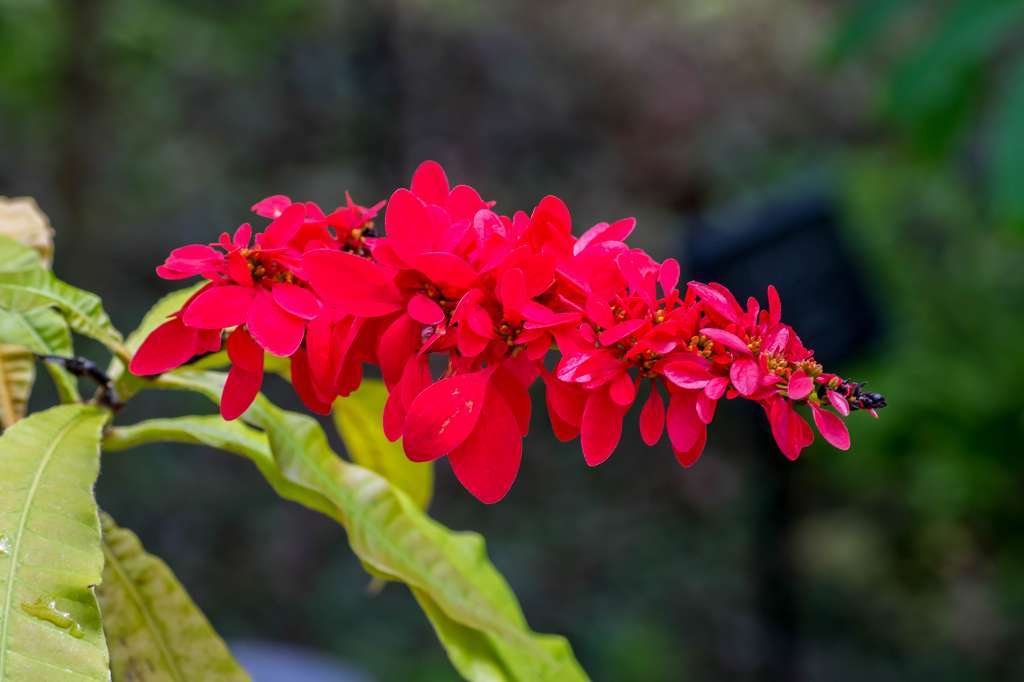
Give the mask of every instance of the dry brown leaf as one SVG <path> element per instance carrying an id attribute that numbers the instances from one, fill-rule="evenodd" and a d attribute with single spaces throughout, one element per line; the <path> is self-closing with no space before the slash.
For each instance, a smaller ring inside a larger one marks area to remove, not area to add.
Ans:
<path id="1" fill-rule="evenodd" d="M 53 238 L 54 232 L 46 215 L 32 197 L 20 197 L 10 198 L 0 196 L 0 234 L 11 238 L 36 250 L 40 255 L 47 267 L 51 266 L 54 246 Z"/>

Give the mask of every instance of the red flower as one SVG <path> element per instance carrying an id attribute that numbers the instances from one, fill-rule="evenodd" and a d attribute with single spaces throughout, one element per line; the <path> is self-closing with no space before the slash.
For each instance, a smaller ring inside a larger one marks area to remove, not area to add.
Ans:
<path id="1" fill-rule="evenodd" d="M 185 303 L 181 310 L 146 339 L 131 362 L 130 370 L 137 375 L 159 374 L 179 366 L 198 354 L 218 350 L 223 330 L 234 328 L 228 340 L 228 352 L 232 365 L 221 402 L 222 415 L 229 420 L 237 417 L 253 402 L 262 382 L 264 350 L 282 357 L 292 357 L 300 393 L 306 403 L 322 412 L 337 394 L 333 384 L 330 391 L 315 392 L 305 353 L 300 351 L 309 323 L 327 315 L 320 300 L 309 290 L 301 269 L 301 248 L 338 242 L 327 229 L 332 223 L 315 204 L 296 204 L 280 194 L 261 201 L 252 208 L 256 213 L 274 218 L 265 231 L 253 238 L 250 224 L 241 225 L 232 236 L 225 234 L 213 245 L 191 245 L 173 251 L 157 272 L 164 279 L 179 279 L 200 275 L 211 281 Z M 354 221 L 362 219 L 366 224 L 380 206 L 367 209 L 357 206 L 347 196 L 347 206 L 334 213 L 333 224 L 344 224 L 350 237 L 360 228 Z"/>
<path id="2" fill-rule="evenodd" d="M 378 365 L 389 393 L 381 425 L 389 439 L 401 438 L 408 457 L 421 462 L 447 456 L 459 481 L 487 504 L 503 498 L 516 478 L 531 414 L 529 388 L 539 376 L 545 385 L 547 411 L 556 436 L 565 442 L 580 437 L 585 462 L 594 467 L 611 457 L 621 437 L 623 418 L 641 393 L 640 432 L 645 444 L 654 445 L 666 434 L 678 461 L 688 468 L 702 455 L 719 399 L 747 399 L 762 405 L 782 453 L 793 459 L 813 440 L 812 428 L 800 411 L 808 409 L 819 433 L 836 448 L 847 449 L 851 441 L 842 418 L 861 408 L 875 414 L 885 398 L 824 370 L 790 327 L 781 322 L 779 295 L 769 287 L 767 310 L 751 299 L 742 307 L 723 285 L 693 282 L 679 291 L 680 264 L 671 259 L 661 263 L 623 243 L 636 226 L 634 218 L 599 223 L 575 238 L 569 209 L 558 197 L 545 196 L 530 213 L 500 214 L 469 185 L 451 186 L 441 166 L 427 161 L 415 171 L 410 186 L 393 192 L 384 215 L 385 235 L 377 235 L 374 220 L 384 202 L 366 208 L 351 201 L 327 215 L 316 205 L 276 195 L 254 204 L 253 211 L 272 220 L 254 242 L 248 224 L 212 245 L 194 245 L 175 250 L 157 272 L 168 280 L 203 275 L 210 282 L 146 340 L 130 365 L 133 372 L 155 375 L 219 348 L 223 330 L 232 329 L 227 344 L 232 365 L 222 399 L 222 414 L 231 419 L 245 411 L 260 389 L 265 351 L 291 358 L 292 385 L 309 409 L 326 415 L 336 397 L 347 395 L 360 384 L 364 364 Z M 553 350 L 558 355 L 553 372 L 543 364 Z"/>

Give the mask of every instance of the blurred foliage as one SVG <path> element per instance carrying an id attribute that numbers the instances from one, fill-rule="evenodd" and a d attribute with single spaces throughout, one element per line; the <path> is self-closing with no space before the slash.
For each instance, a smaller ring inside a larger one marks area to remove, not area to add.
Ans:
<path id="1" fill-rule="evenodd" d="M 977 147 L 983 168 L 979 190 L 989 203 L 989 216 L 1024 230 L 1024 193 L 1020 189 L 1020 179 L 1024 171 L 1024 52 L 1020 48 L 1024 17 L 1024 3 L 1020 0 L 962 0 L 935 2 L 912 0 L 869 0 L 855 2 L 827 50 L 829 60 L 836 64 L 866 58 L 868 53 L 882 53 L 885 66 L 880 91 L 884 115 L 906 133 L 916 149 L 940 162 Z"/>
<path id="2" fill-rule="evenodd" d="M 849 631 L 865 631 L 864 651 L 901 653 L 883 679 L 1019 679 L 1024 673 L 1024 658 L 1015 643 L 1024 635 L 1024 500 L 1019 493 L 1022 474 L 1019 443 L 1024 441 L 1024 410 L 1019 397 L 1024 348 L 1011 341 L 1024 335 L 1024 255 L 1016 235 L 989 229 L 952 169 L 939 169 L 886 148 L 854 154 L 847 165 L 845 200 L 851 237 L 869 264 L 870 277 L 887 306 L 890 327 L 874 362 L 850 370 L 884 389 L 895 409 L 885 410 L 880 421 L 857 429 L 854 465 L 843 458 L 826 458 L 821 469 L 800 471 L 801 489 L 814 513 L 805 518 L 797 532 L 799 560 L 810 580 L 806 605 L 809 631 L 841 638 Z M 849 662 L 863 674 L 883 674 L 866 659 Z"/>

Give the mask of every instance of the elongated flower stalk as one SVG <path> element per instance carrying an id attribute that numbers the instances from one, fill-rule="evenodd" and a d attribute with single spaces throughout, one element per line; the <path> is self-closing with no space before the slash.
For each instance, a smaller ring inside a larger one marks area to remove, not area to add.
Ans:
<path id="1" fill-rule="evenodd" d="M 547 411 L 557 438 L 567 441 L 580 437 L 585 462 L 593 467 L 609 459 L 620 439 L 623 417 L 642 392 L 647 392 L 639 418 L 643 441 L 654 446 L 666 432 L 679 463 L 691 467 L 704 449 L 707 431 L 720 398 L 744 398 L 762 405 L 782 454 L 794 460 L 815 436 L 801 411 L 808 410 L 818 431 L 833 447 L 848 450 L 851 438 L 842 419 L 855 409 L 877 414 L 885 399 L 823 369 L 792 328 L 781 321 L 781 302 L 770 286 L 765 309 L 753 297 L 742 306 L 722 284 L 690 282 L 680 290 L 680 264 L 672 258 L 660 263 L 624 242 L 636 225 L 633 218 L 598 224 L 575 238 L 568 208 L 557 196 L 544 197 L 531 213 L 500 214 L 469 185 L 450 186 L 442 167 L 428 160 L 416 170 L 410 188 L 397 189 L 386 203 L 384 236 L 377 236 L 375 221 L 385 202 L 364 208 L 346 196 L 346 205 L 326 215 L 317 205 L 274 195 L 254 205 L 253 211 L 271 222 L 255 237 L 248 222 L 211 245 L 190 245 L 174 250 L 156 273 L 165 279 L 205 278 L 208 283 L 145 340 L 130 364 L 137 375 L 161 374 L 221 347 L 224 333 L 231 366 L 220 406 L 224 419 L 235 419 L 247 409 L 261 388 L 265 352 L 291 359 L 292 385 L 310 410 L 326 415 L 334 399 L 358 388 L 365 364 L 378 365 L 389 392 L 382 427 L 390 440 L 401 438 L 408 458 L 427 462 L 447 455 L 458 480 L 483 503 L 497 502 L 509 491 L 518 471 L 532 410 L 528 389 L 539 377 L 545 385 Z M 441 377 L 431 375 L 430 356 L 442 355 L 448 363 Z"/>

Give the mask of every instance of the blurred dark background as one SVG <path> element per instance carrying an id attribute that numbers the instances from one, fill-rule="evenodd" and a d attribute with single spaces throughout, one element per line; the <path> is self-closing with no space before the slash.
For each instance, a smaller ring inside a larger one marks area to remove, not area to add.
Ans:
<path id="1" fill-rule="evenodd" d="M 592 2 L 320 1 L 0 0 L 0 195 L 35 195 L 57 229 L 56 269 L 64 279 L 102 294 L 116 323 L 126 331 L 168 286 L 152 270 L 175 245 L 210 240 L 248 218 L 251 203 L 276 192 L 335 206 L 348 188 L 364 204 L 383 198 L 425 158 L 441 160 L 454 180 L 471 182 L 503 209 L 528 208 L 546 192 L 566 198 L 580 230 L 599 220 L 635 215 L 641 220 L 633 241 L 659 257 L 680 256 L 686 277 L 714 276 L 746 295 L 777 281 L 789 317 L 840 372 L 886 393 L 890 406 L 877 422 L 862 413 L 850 418 L 854 447 L 847 455 L 816 445 L 792 465 L 771 448 L 761 415 L 724 403 L 701 462 L 684 472 L 667 447 L 643 448 L 633 420 L 614 459 L 594 471 L 584 466 L 578 444 L 558 445 L 538 409 L 519 482 L 501 505 L 485 508 L 463 491 L 442 462 L 432 513 L 451 527 L 483 531 L 495 563 L 511 579 L 534 629 L 565 633 L 594 680 L 1024 680 L 1024 452 L 1024 313 L 1024 133 L 1023 2 L 1004 0 L 823 2 L 813 0 Z M 154 447 L 105 458 L 99 502 L 171 565 L 223 635 L 232 640 L 267 640 L 319 650 L 382 680 L 450 680 L 454 674 L 415 602 L 396 584 L 375 595 L 335 524 L 275 497 L 248 463 L 196 447 Z M 188 397 L 144 394 L 126 410 L 124 420 L 210 409 Z"/>

